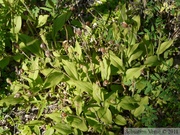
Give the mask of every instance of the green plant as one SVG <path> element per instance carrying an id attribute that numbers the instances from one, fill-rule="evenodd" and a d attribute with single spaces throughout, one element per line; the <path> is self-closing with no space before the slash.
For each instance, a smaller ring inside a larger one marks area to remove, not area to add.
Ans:
<path id="1" fill-rule="evenodd" d="M 13 1 L 7 1 L 5 0 L 0 2 L 2 12 L 0 21 L 1 49 L 0 53 L 3 54 L 0 61 L 2 89 L 0 97 L 0 105 L 2 108 L 0 111 L 1 124 L 0 132 L 3 134 L 35 134 L 39 135 L 44 133 L 48 135 L 53 134 L 117 134 L 122 132 L 124 126 L 129 127 L 168 127 L 166 126 L 178 127 L 179 104 L 175 104 L 179 99 L 179 68 L 175 67 L 174 58 L 177 51 L 178 20 L 179 12 L 175 3 L 161 1 L 142 3 L 138 0 L 133 2 L 125 1 L 121 2 L 103 1 L 100 3 L 96 2 L 91 5 L 85 6 L 80 10 L 80 3 L 74 4 L 69 1 L 60 1 L 55 0 L 39 1 L 26 1 L 21 0 Z M 108 2 L 112 2 L 112 6 L 108 6 Z M 167 20 L 163 16 L 168 16 Z M 10 47 L 10 52 L 6 49 Z"/>

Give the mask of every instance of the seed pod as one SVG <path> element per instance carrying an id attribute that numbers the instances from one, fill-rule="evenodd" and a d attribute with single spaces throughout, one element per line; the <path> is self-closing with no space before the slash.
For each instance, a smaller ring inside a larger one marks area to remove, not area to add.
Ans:
<path id="1" fill-rule="evenodd" d="M 90 22 L 88 20 L 85 24 L 88 26 L 90 26 Z"/>
<path id="2" fill-rule="evenodd" d="M 104 80 L 103 82 L 103 86 L 107 86 L 109 83 L 109 81 L 108 80 Z"/>
<path id="3" fill-rule="evenodd" d="M 127 28 L 128 26 L 129 25 L 125 22 L 122 22 L 121 25 L 123 28 Z"/>
<path id="4" fill-rule="evenodd" d="M 75 31 L 75 33 L 79 36 L 83 35 L 82 34 L 82 32 L 78 27 Z"/>
<path id="5" fill-rule="evenodd" d="M 46 45 L 43 43 L 39 46 L 43 49 L 46 49 Z"/>
<path id="6" fill-rule="evenodd" d="M 75 7 L 70 7 L 71 12 L 72 11 L 75 11 Z"/>
<path id="7" fill-rule="evenodd" d="M 50 57 L 51 55 L 50 51 L 48 50 L 46 50 L 45 53 L 46 57 Z"/>

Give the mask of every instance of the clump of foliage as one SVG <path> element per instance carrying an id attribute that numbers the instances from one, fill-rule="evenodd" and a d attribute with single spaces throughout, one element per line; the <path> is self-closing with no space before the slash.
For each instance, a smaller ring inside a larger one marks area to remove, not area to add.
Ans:
<path id="1" fill-rule="evenodd" d="M 101 0 L 93 2 L 81 2 L 50 0 L 43 1 L 5 0 L 0 1 L 1 12 L 0 18 L 0 55 L 1 82 L 0 107 L 0 134 L 20 134 L 24 135 L 41 134 L 47 135 L 58 134 L 115 134 L 122 133 L 124 127 L 180 127 L 179 123 L 180 107 L 178 103 L 180 99 L 179 86 L 180 88 L 180 71 L 178 66 L 179 50 L 179 30 L 180 20 L 179 3 L 175 1 L 152 1 L 148 2 L 145 0 L 125 1 Z"/>

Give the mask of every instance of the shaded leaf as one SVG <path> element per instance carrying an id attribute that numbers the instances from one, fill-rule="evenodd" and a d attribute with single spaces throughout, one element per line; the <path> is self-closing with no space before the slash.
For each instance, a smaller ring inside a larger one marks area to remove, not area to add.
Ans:
<path id="1" fill-rule="evenodd" d="M 71 11 L 68 11 L 64 13 L 56 18 L 53 23 L 53 37 L 55 37 L 55 35 L 56 35 L 58 31 L 62 29 L 65 23 L 69 18 L 71 14 Z"/>
<path id="2" fill-rule="evenodd" d="M 2 58 L 4 59 L 0 60 L 0 68 L 3 69 L 9 64 L 10 58 L 9 57 L 5 57 L 7 58 Z"/>

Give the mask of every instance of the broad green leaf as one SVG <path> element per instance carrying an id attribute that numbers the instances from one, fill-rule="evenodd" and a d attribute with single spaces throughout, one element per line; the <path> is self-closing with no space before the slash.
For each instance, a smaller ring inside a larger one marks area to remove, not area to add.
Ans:
<path id="1" fill-rule="evenodd" d="M 39 105 L 38 109 L 39 108 L 37 116 L 37 118 L 40 118 L 41 117 L 44 110 L 47 106 L 47 104 L 46 100 L 42 100 L 40 101 L 38 107 Z"/>
<path id="2" fill-rule="evenodd" d="M 134 51 L 134 55 L 133 53 L 128 61 L 128 63 L 130 63 L 134 60 L 137 59 L 142 55 L 143 51 L 141 50 L 137 50 L 135 53 Z"/>
<path id="3" fill-rule="evenodd" d="M 14 98 L 15 95 L 11 95 L 9 96 L 4 98 L 0 100 L 0 106 L 3 106 L 5 104 L 7 106 L 11 105 L 15 105 L 23 101 L 23 99 L 21 98 Z"/>
<path id="4" fill-rule="evenodd" d="M 104 94 L 101 89 L 97 84 L 93 83 L 93 98 L 98 102 L 96 103 L 100 104 L 100 102 L 104 101 Z"/>
<path id="5" fill-rule="evenodd" d="M 141 23 L 140 20 L 140 16 L 138 15 L 134 16 L 132 19 L 137 23 L 136 27 L 136 31 L 138 31 L 140 27 Z"/>
<path id="6" fill-rule="evenodd" d="M 52 128 L 50 128 L 46 130 L 44 135 L 53 135 L 54 133 L 54 129 Z"/>
<path id="7" fill-rule="evenodd" d="M 132 110 L 132 114 L 136 117 L 143 113 L 145 108 L 144 105 L 141 105 L 133 111 Z"/>
<path id="8" fill-rule="evenodd" d="M 72 133 L 73 131 L 70 125 L 68 125 L 64 123 L 57 123 L 59 124 L 54 124 L 56 125 L 52 127 L 57 131 L 55 132 L 57 132 L 63 135 L 68 135 Z"/>
<path id="9" fill-rule="evenodd" d="M 121 125 L 122 125 L 122 126 L 127 124 L 126 120 L 123 116 L 119 115 L 117 115 L 114 121 L 116 124 Z"/>
<path id="10" fill-rule="evenodd" d="M 21 134 L 24 135 L 32 135 L 32 134 L 31 130 L 29 126 L 24 126 L 22 130 L 21 129 Z"/>
<path id="11" fill-rule="evenodd" d="M 39 34 L 44 44 L 45 43 L 47 46 L 48 44 L 48 42 L 46 38 L 46 33 L 47 35 L 46 30 L 42 29 L 41 29 Z"/>
<path id="12" fill-rule="evenodd" d="M 129 102 L 125 103 L 127 102 L 122 102 L 117 106 L 125 110 L 133 110 L 137 108 L 138 106 L 138 104 L 134 103 L 127 103 Z M 119 108 L 119 110 L 120 110 L 120 109 Z"/>
<path id="13" fill-rule="evenodd" d="M 28 126 L 33 126 L 37 125 L 41 126 L 41 125 L 45 124 L 45 122 L 41 120 L 31 120 L 33 121 L 29 121 L 29 122 L 25 124 Z"/>
<path id="14" fill-rule="evenodd" d="M 166 50 L 172 45 L 174 40 L 171 40 L 164 42 L 160 45 L 159 45 L 157 50 L 156 53 L 156 54 L 160 55 L 161 54 Z"/>
<path id="15" fill-rule="evenodd" d="M 93 129 L 95 131 L 101 132 L 102 126 L 103 126 L 96 118 L 87 116 L 86 115 L 86 119 L 88 123 Z"/>
<path id="16" fill-rule="evenodd" d="M 133 109 L 132 114 L 136 117 L 143 113 L 145 108 L 145 105 L 148 105 L 149 101 L 148 96 L 143 97 L 145 98 L 141 98 L 141 100 L 139 104 L 140 106 L 134 110 Z"/>
<path id="17" fill-rule="evenodd" d="M 81 113 L 83 109 L 82 106 L 83 108 L 83 102 L 82 97 L 78 95 L 78 97 L 77 95 L 74 99 L 74 103 L 76 110 L 76 114 L 79 116 Z"/>
<path id="18" fill-rule="evenodd" d="M 47 69 L 42 69 L 40 72 L 45 76 L 47 76 L 55 70 L 51 68 L 45 68 Z"/>
<path id="19" fill-rule="evenodd" d="M 119 107 L 125 110 L 133 110 L 137 108 L 138 106 L 137 101 L 133 98 L 129 96 L 126 96 L 122 98 L 120 103 L 118 105 L 118 109 Z"/>
<path id="20" fill-rule="evenodd" d="M 9 57 L 5 57 L 7 58 L 2 58 L 4 59 L 0 60 L 0 68 L 3 69 L 9 64 L 10 58 Z"/>
<path id="21" fill-rule="evenodd" d="M 124 81 L 133 80 L 131 79 L 138 78 L 141 74 L 142 69 L 143 70 L 145 66 L 141 66 L 136 68 L 131 68 L 126 71 L 126 75 L 123 80 Z"/>
<path id="22" fill-rule="evenodd" d="M 102 80 L 109 80 L 110 79 L 111 71 L 110 66 L 110 62 L 107 58 L 103 57 L 103 61 L 100 61 L 100 65 L 101 73 Z"/>
<path id="23" fill-rule="evenodd" d="M 133 45 L 132 45 L 128 48 L 127 53 L 128 58 L 129 57 L 134 53 L 137 48 L 138 48 L 139 44 L 135 44 Z"/>
<path id="24" fill-rule="evenodd" d="M 41 48 L 40 47 L 41 41 L 39 39 L 30 37 L 30 36 L 23 34 L 19 34 L 19 37 L 21 41 L 22 41 L 20 45 L 20 49 L 21 49 L 26 52 L 30 51 L 32 53 L 41 57 L 43 56 L 43 53 Z"/>
<path id="25" fill-rule="evenodd" d="M 21 16 L 15 16 L 13 21 L 14 25 L 14 27 L 13 27 L 11 32 L 14 33 L 19 33 L 19 32 L 21 29 L 22 24 L 22 20 Z"/>
<path id="26" fill-rule="evenodd" d="M 58 31 L 62 29 L 65 23 L 69 18 L 71 14 L 71 11 L 68 11 L 64 13 L 56 18 L 53 23 L 53 37 L 55 37 Z"/>
<path id="27" fill-rule="evenodd" d="M 144 65 L 151 66 L 156 66 L 158 63 L 158 57 L 156 56 L 151 56 L 147 57 L 147 58 L 144 63 Z"/>
<path id="28" fill-rule="evenodd" d="M 37 28 L 43 26 L 45 23 L 46 25 L 47 20 L 49 16 L 50 15 L 39 15 L 38 19 L 38 23 Z"/>
<path id="29" fill-rule="evenodd" d="M 70 62 L 66 60 L 62 60 L 62 63 L 65 65 L 63 66 L 66 72 L 70 78 L 78 80 L 79 77 L 78 76 L 77 67 L 76 69 L 76 64 L 74 62 Z"/>
<path id="30" fill-rule="evenodd" d="M 29 77 L 33 79 L 34 80 L 36 80 L 38 76 L 39 72 L 39 57 L 36 57 L 34 61 L 31 61 L 31 65 L 30 68 L 31 72 L 29 73 Z"/>
<path id="31" fill-rule="evenodd" d="M 118 57 L 111 51 L 109 52 L 110 54 L 110 62 L 114 67 L 118 68 L 118 73 L 123 73 L 124 69 L 122 60 Z"/>
<path id="32" fill-rule="evenodd" d="M 43 88 L 45 89 L 50 88 L 58 84 L 65 79 L 65 76 L 61 71 L 55 70 L 51 72 L 47 77 L 44 83 Z"/>
<path id="33" fill-rule="evenodd" d="M 55 122 L 60 123 L 62 121 L 61 114 L 57 112 L 53 112 L 55 113 L 45 114 L 46 119 L 47 117 L 51 119 Z"/>
<path id="34" fill-rule="evenodd" d="M 141 98 L 140 104 L 143 105 L 147 105 L 149 103 L 149 99 L 148 96 L 144 96 L 146 97 Z"/>
<path id="35" fill-rule="evenodd" d="M 168 67 L 171 67 L 173 64 L 173 58 L 171 58 L 167 60 L 166 59 L 165 63 L 164 63 L 160 66 L 161 70 L 166 71 L 170 68 Z"/>
<path id="36" fill-rule="evenodd" d="M 112 122 L 112 116 L 111 111 L 107 108 L 100 108 L 97 112 L 99 119 L 106 124 L 111 124 Z"/>
<path id="37" fill-rule="evenodd" d="M 67 120 L 71 126 L 81 130 L 82 131 L 87 131 L 88 129 L 86 125 L 85 120 L 80 117 L 73 116 L 69 116 L 68 115 Z"/>
<path id="38" fill-rule="evenodd" d="M 143 90 L 146 86 L 146 80 L 142 79 L 140 79 L 140 80 L 136 82 L 136 89 L 138 89 L 137 93 L 141 92 L 141 90 Z"/>
<path id="39" fill-rule="evenodd" d="M 89 92 L 87 93 L 92 94 L 93 90 L 93 85 L 91 83 L 84 81 L 70 80 L 66 82 L 68 83 L 68 84 L 76 86 L 79 90 L 80 89 L 81 92 L 79 93 L 85 92 Z"/>
<path id="40" fill-rule="evenodd" d="M 125 21 L 127 20 L 126 8 L 126 4 L 124 4 L 121 9 L 121 16 L 124 22 Z"/>
<path id="41" fill-rule="evenodd" d="M 37 135 L 41 135 L 39 126 L 37 125 L 36 124 L 33 128 L 34 133 Z"/>
<path id="42" fill-rule="evenodd" d="M 75 46 L 75 50 L 78 54 L 78 59 L 81 60 L 82 60 L 82 51 L 81 46 L 80 46 L 78 41 L 76 41 Z"/>

